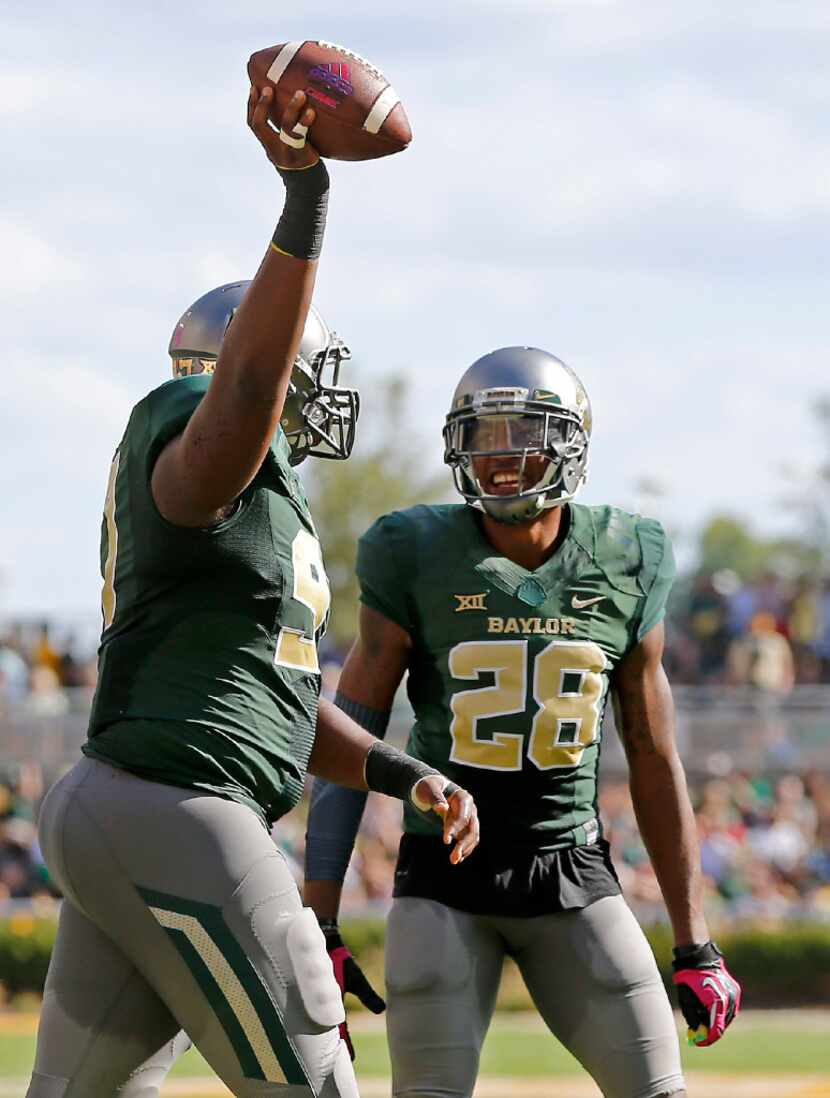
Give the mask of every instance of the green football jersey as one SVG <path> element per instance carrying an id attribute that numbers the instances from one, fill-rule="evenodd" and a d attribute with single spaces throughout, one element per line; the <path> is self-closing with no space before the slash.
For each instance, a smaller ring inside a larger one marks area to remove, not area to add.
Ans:
<path id="1" fill-rule="evenodd" d="M 613 508 L 570 505 L 570 526 L 565 540 L 549 560 L 533 573 L 497 554 L 485 537 L 475 510 L 464 504 L 433 507 L 421 506 L 381 517 L 360 540 L 357 567 L 363 602 L 403 627 L 413 638 L 407 687 L 415 718 L 407 750 L 468 789 L 476 798 L 482 823 L 482 840 L 524 844 L 543 850 L 593 843 L 600 835 L 596 798 L 602 722 L 610 682 L 617 662 L 662 618 L 675 569 L 670 543 L 659 523 Z M 411 834 L 439 832 L 441 824 L 407 806 L 404 827 Z"/>
<path id="2" fill-rule="evenodd" d="M 101 541 L 104 625 L 99 653 L 99 678 L 84 753 L 154 781 L 202 790 L 248 804 L 270 823 L 291 808 L 300 797 L 315 733 L 320 681 L 316 644 L 326 625 L 330 596 L 319 545 L 300 481 L 288 463 L 288 442 L 280 432 L 260 470 L 228 519 L 209 529 L 182 528 L 165 520 L 156 509 L 149 483 L 154 463 L 163 446 L 183 429 L 206 391 L 210 376 L 198 375 L 167 382 L 135 406 L 110 471 Z"/>

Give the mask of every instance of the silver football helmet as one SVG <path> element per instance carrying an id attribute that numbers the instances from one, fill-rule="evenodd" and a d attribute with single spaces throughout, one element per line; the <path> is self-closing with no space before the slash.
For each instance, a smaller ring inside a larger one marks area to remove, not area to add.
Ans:
<path id="1" fill-rule="evenodd" d="M 291 462 L 294 466 L 308 456 L 336 459 L 347 459 L 353 447 L 359 408 L 359 392 L 338 385 L 341 362 L 351 357 L 349 349 L 327 325 L 315 307 L 311 305 L 292 373 L 280 423 L 291 448 Z M 250 281 L 241 281 L 218 287 L 198 299 L 184 314 L 175 327 L 169 345 L 174 377 L 214 372 L 224 335 L 240 304 Z M 325 371 L 331 369 L 330 384 L 325 382 Z"/>
<path id="2" fill-rule="evenodd" d="M 525 347 L 505 347 L 492 352 L 477 360 L 463 375 L 455 391 L 444 428 L 445 461 L 452 469 L 456 486 L 467 502 L 503 523 L 527 522 L 545 510 L 572 500 L 587 477 L 588 450 L 592 425 L 591 405 L 583 385 L 574 372 L 556 357 L 542 350 Z M 511 460 L 489 462 L 498 483 L 483 482 L 473 461 L 482 458 Z"/>

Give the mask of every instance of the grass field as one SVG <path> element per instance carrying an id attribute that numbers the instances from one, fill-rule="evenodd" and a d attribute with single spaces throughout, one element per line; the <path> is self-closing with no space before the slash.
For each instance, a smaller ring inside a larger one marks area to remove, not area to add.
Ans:
<path id="1" fill-rule="evenodd" d="M 722 1044 L 707 1050 L 683 1048 L 684 1064 L 688 1074 L 690 1098 L 830 1098 L 830 1011 L 791 1011 L 774 1013 L 746 1011 Z M 545 1030 L 535 1015 L 497 1015 L 484 1049 L 481 1084 L 475 1093 L 483 1098 L 586 1098 L 599 1094 L 574 1059 Z M 0 1098 L 17 1098 L 25 1092 L 24 1080 L 31 1066 L 34 1049 L 34 1015 L 0 1015 Z M 357 1066 L 364 1098 L 378 1098 L 389 1095 L 389 1064 L 382 1022 L 358 1015 L 352 1027 L 358 1057 Z M 162 1095 L 171 1098 L 210 1098 L 227 1093 L 198 1054 L 192 1051 L 177 1064 Z"/>

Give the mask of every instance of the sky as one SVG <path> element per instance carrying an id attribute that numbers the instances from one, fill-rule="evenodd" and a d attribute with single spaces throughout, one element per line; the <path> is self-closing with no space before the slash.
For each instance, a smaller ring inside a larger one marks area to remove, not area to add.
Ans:
<path id="1" fill-rule="evenodd" d="M 581 500 L 657 510 L 688 549 L 705 518 L 718 511 L 745 515 L 760 529 L 783 529 L 791 519 L 781 507 L 783 463 L 807 476 L 822 454 L 812 406 L 830 387 L 827 316 L 830 191 L 830 5 L 822 0 L 530 0 L 421 0 L 415 5 L 317 0 L 307 15 L 286 4 L 243 6 L 217 0 L 119 5 L 87 0 L 0 6 L 0 320 L 2 328 L 0 615 L 97 615 L 99 525 L 109 463 L 133 403 L 170 375 L 166 347 L 178 315 L 207 288 L 253 274 L 281 209 L 281 185 L 244 123 L 247 57 L 267 45 L 314 36 L 344 44 L 382 67 L 403 99 L 415 136 L 410 150 L 380 162 L 331 164 L 332 198 L 316 299 L 326 318 L 350 343 L 363 391 L 363 417 L 372 419 L 374 382 L 401 373 L 411 382 L 412 430 L 423 442 L 425 464 L 441 469 L 441 422 L 465 366 L 494 347 L 520 343 L 550 349 L 579 373 L 592 397 L 595 422 L 590 481 Z"/>

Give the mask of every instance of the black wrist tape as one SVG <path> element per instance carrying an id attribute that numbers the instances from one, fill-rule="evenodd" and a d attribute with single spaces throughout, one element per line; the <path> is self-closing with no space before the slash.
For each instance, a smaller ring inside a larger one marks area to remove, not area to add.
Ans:
<path id="1" fill-rule="evenodd" d="M 318 258 L 321 252 L 327 213 L 329 189 L 329 177 L 325 164 L 320 160 L 308 169 L 290 171 L 277 169 L 285 184 L 286 192 L 284 207 L 272 239 L 273 246 L 282 253 L 306 260 Z"/>
<path id="2" fill-rule="evenodd" d="M 433 768 L 380 741 L 372 745 L 367 755 L 365 765 L 365 778 L 369 789 L 405 801 L 409 801 L 411 792 L 415 784 L 424 777 L 440 773 Z"/>
<path id="3" fill-rule="evenodd" d="M 686 968 L 699 968 L 717 964 L 718 960 L 722 957 L 722 953 L 716 944 L 711 941 L 701 944 L 695 944 L 677 947 L 673 949 L 673 958 L 672 969 L 676 972 Z"/>

